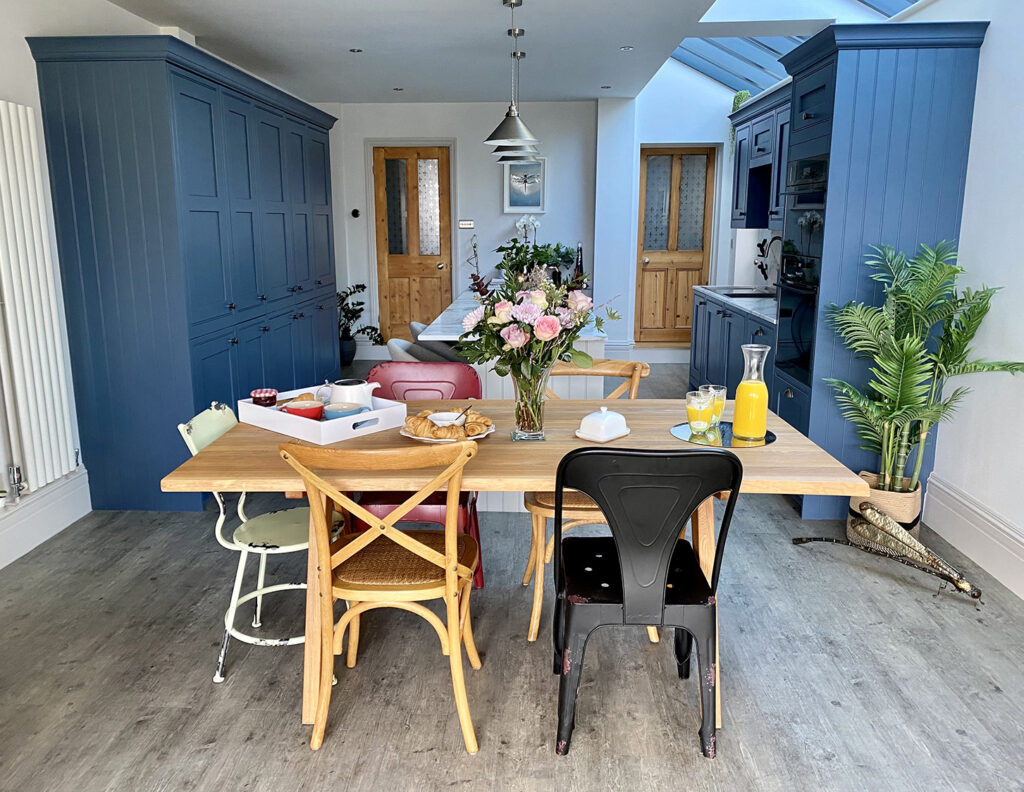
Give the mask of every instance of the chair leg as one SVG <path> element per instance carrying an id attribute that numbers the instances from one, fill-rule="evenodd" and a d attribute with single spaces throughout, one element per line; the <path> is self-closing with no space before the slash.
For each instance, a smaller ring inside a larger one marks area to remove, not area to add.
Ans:
<path id="1" fill-rule="evenodd" d="M 219 683 L 224 681 L 224 664 L 230 636 L 229 630 L 233 627 L 235 615 L 239 598 L 248 555 L 248 551 L 242 548 L 240 555 L 231 597 L 224 619 L 225 627 L 225 634 L 218 662 L 213 681 Z"/>
<path id="2" fill-rule="evenodd" d="M 559 683 L 559 706 L 556 751 L 557 755 L 564 755 L 568 753 L 575 724 L 576 704 L 580 686 L 586 644 L 590 634 L 597 625 L 591 623 L 586 617 L 582 617 L 578 608 L 569 607 L 565 615 L 566 620 L 565 639 L 562 662 L 562 673 Z"/>
<path id="3" fill-rule="evenodd" d="M 565 601 L 564 596 L 560 595 L 556 592 L 552 624 L 553 654 L 553 672 L 556 676 L 562 673 L 563 661 L 564 639 L 565 607 Z"/>
<path id="4" fill-rule="evenodd" d="M 536 557 L 533 583 L 534 587 L 533 601 L 528 634 L 528 641 L 534 642 L 537 638 L 542 611 L 545 576 L 544 572 L 545 566 L 539 549 L 543 547 L 544 537 L 546 530 L 546 518 L 538 515 L 533 515 L 533 539 L 538 549 Z"/>
<path id="5" fill-rule="evenodd" d="M 329 621 L 322 629 L 321 638 L 320 676 L 313 728 L 310 743 L 311 750 L 318 750 L 322 745 L 326 728 L 326 724 L 333 684 L 336 680 L 334 674 L 333 632 L 334 628 L 333 622 Z"/>
<path id="6" fill-rule="evenodd" d="M 468 697 L 466 692 L 461 650 L 462 644 L 459 614 L 460 609 L 457 599 L 453 593 L 446 605 L 449 643 L 449 658 L 455 702 L 466 749 L 469 754 L 477 754 L 478 747 L 469 707 Z"/>
<path id="7" fill-rule="evenodd" d="M 531 541 L 528 561 L 525 570 L 522 581 L 523 587 L 528 586 L 532 579 L 535 570 L 537 553 L 536 539 L 533 531 L 531 528 Z"/>
<path id="8" fill-rule="evenodd" d="M 660 642 L 660 639 L 657 627 L 652 626 L 648 626 L 647 630 L 649 641 L 656 644 Z"/>
<path id="9" fill-rule="evenodd" d="M 263 589 L 264 585 L 267 557 L 267 553 L 259 553 L 260 557 L 257 586 L 258 591 Z M 255 612 L 252 625 L 255 629 L 261 627 L 262 594 L 258 594 L 255 600 Z"/>
<path id="10" fill-rule="evenodd" d="M 480 557 L 477 569 L 474 578 L 474 588 L 482 589 L 484 585 L 483 564 L 483 556 L 482 545 L 480 536 L 478 512 L 475 497 L 472 497 L 468 504 L 467 513 L 467 533 L 475 540 L 480 551 Z"/>
<path id="11" fill-rule="evenodd" d="M 690 676 L 690 664 L 692 645 L 693 640 L 691 634 L 687 631 L 681 628 L 675 628 L 674 646 L 679 679 L 688 679 Z"/>
<path id="12" fill-rule="evenodd" d="M 715 758 L 717 731 L 716 724 L 716 657 L 715 653 L 716 633 L 714 615 L 712 610 L 710 624 L 698 631 L 697 641 L 702 717 L 699 735 L 703 755 L 708 758 Z"/>
<path id="13" fill-rule="evenodd" d="M 356 665 L 359 637 L 361 615 L 356 615 L 350 621 L 348 627 L 348 641 L 346 663 L 346 668 L 352 668 Z M 353 607 L 359 603 L 355 601 L 349 601 L 349 607 Z"/>
<path id="14" fill-rule="evenodd" d="M 470 594 L 472 587 L 468 585 L 464 590 L 462 602 L 460 602 L 460 617 L 462 624 L 462 638 L 465 644 L 467 657 L 474 670 L 479 670 L 482 665 L 475 643 L 472 630 L 470 609 L 469 604 Z"/>

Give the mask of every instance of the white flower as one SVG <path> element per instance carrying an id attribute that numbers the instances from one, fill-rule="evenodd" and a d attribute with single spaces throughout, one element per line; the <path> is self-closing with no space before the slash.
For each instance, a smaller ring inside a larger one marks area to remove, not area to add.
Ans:
<path id="1" fill-rule="evenodd" d="M 465 332 L 470 332 L 483 319 L 485 311 L 484 306 L 480 305 L 464 317 L 462 321 L 462 325 Z"/>

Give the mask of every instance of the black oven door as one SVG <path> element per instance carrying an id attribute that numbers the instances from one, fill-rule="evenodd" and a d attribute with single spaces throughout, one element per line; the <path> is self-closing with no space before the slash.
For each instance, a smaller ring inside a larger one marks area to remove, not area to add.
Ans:
<path id="1" fill-rule="evenodd" d="M 796 381 L 810 386 L 813 346 L 815 332 L 818 290 L 816 284 L 785 282 L 780 272 L 780 281 L 777 288 L 779 308 L 777 348 L 775 357 L 777 370 L 784 372 Z"/>

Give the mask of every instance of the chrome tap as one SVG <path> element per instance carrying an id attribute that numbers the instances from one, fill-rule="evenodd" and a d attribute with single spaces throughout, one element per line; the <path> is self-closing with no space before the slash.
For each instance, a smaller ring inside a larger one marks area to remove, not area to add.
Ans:
<path id="1" fill-rule="evenodd" d="M 757 243 L 758 255 L 758 259 L 754 261 L 754 266 L 759 270 L 762 276 L 766 281 L 769 279 L 768 270 L 768 257 L 772 246 L 776 241 L 782 243 L 782 237 L 778 235 L 774 235 L 768 240 L 762 240 Z"/>

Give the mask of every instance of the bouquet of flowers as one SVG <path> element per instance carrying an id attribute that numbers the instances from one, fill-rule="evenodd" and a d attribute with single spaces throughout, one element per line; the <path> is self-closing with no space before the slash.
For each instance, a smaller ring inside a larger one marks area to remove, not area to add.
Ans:
<path id="1" fill-rule="evenodd" d="M 493 369 L 500 376 L 511 375 L 516 393 L 516 426 L 513 439 L 543 439 L 543 405 L 548 375 L 555 362 L 561 360 L 587 369 L 593 362 L 591 356 L 573 347 L 585 327 L 591 324 L 600 331 L 605 319 L 619 319 L 615 310 L 607 308 L 604 316 L 597 315 L 591 298 L 579 289 L 586 283 L 579 281 L 559 287 L 536 272 L 527 277 L 508 274 L 505 283 L 481 300 L 481 304 L 463 319 L 464 332 L 459 341 L 459 354 L 471 363 L 494 363 Z"/>

